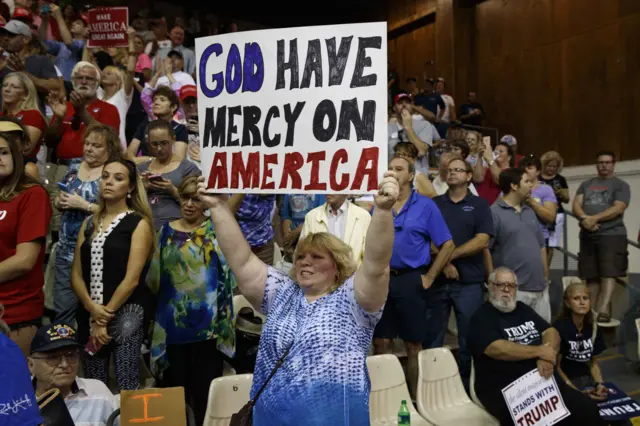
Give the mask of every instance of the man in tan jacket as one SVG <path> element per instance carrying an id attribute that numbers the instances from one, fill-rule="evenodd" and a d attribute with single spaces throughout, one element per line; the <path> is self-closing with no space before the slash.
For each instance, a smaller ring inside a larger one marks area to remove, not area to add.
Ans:
<path id="1" fill-rule="evenodd" d="M 359 266 L 363 258 L 365 238 L 371 219 L 369 212 L 347 200 L 347 194 L 328 194 L 326 197 L 326 203 L 312 210 L 306 215 L 304 224 L 301 232 L 300 241 L 307 235 L 311 233 L 327 232 L 337 237 L 347 244 L 352 248 L 352 255 L 355 262 Z"/>

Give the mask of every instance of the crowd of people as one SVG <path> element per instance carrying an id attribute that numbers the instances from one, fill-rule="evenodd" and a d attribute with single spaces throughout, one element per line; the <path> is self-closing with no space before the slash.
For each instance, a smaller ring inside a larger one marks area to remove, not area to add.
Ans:
<path id="1" fill-rule="evenodd" d="M 389 168 L 376 195 L 346 194 L 210 195 L 201 176 L 194 52 L 184 46 L 185 29 L 178 25 L 168 32 L 164 19 L 153 21 L 151 39 L 143 17 L 136 16 L 129 31 L 129 49 L 88 50 L 86 18 L 46 2 L 34 16 L 20 11 L 32 7 L 30 0 L 20 0 L 0 31 L 2 98 L 0 125 L 0 297 L 7 337 L 0 333 L 0 346 L 28 359 L 29 374 L 15 367 L 11 374 L 31 376 L 30 395 L 38 396 L 53 388 L 60 390 L 75 423 L 102 425 L 118 404 L 110 391 L 139 389 L 144 347 L 149 349 L 149 366 L 159 386 L 182 386 L 199 425 L 204 421 L 210 381 L 222 375 L 224 361 L 235 357 L 238 342 L 233 297 L 238 292 L 268 318 L 261 332 L 251 396 L 261 393 L 253 411 L 255 424 L 333 424 L 368 424 L 369 382 L 365 361 L 371 346 L 376 354 L 392 353 L 394 339 L 402 339 L 407 351 L 407 383 L 415 399 L 421 349 L 443 346 L 452 308 L 457 325 L 459 369 L 466 387 L 475 364 L 476 391 L 485 408 L 505 425 L 513 422 L 499 390 L 535 367 L 546 378 L 556 373 L 570 415 L 562 424 L 601 424 L 594 401 L 607 398 L 602 376 L 594 356 L 604 349 L 596 324 L 611 319 L 610 303 L 615 280 L 627 271 L 626 233 L 622 216 L 631 199 L 629 185 L 615 176 L 615 153 L 603 151 L 596 155 L 597 176 L 582 183 L 573 199 L 572 211 L 581 221 L 579 274 L 590 285 L 572 285 L 565 291 L 561 319 L 551 318 L 549 268 L 554 248 L 561 245 L 565 203 L 571 201 L 560 155 L 552 150 L 540 156 L 517 154 L 517 139 L 509 134 L 494 142 L 481 135 L 485 111 L 473 92 L 458 112 L 443 79 L 425 81 L 421 89 L 415 78 L 407 79 L 407 91 L 398 91 L 397 75 L 391 72 L 388 135 Z M 45 265 L 53 265 L 53 307 L 50 323 L 43 326 Z M 273 266 L 277 246 L 292 268 L 288 274 Z M 108 368 L 113 357 L 116 373 L 111 379 Z M 15 388 L 24 390 L 23 377 L 16 379 Z M 271 372 L 283 365 L 264 389 Z"/>

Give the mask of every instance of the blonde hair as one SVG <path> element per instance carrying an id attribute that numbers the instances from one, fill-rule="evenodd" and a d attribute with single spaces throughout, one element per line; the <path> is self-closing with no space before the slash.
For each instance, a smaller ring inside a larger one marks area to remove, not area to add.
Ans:
<path id="1" fill-rule="evenodd" d="M 111 65 L 109 65 L 104 68 L 102 72 L 104 72 L 103 73 L 107 71 L 115 73 L 118 77 L 120 83 L 118 89 L 119 91 L 124 85 L 124 77 L 121 70 L 117 66 Z"/>
<path id="2" fill-rule="evenodd" d="M 37 91 L 34 84 L 30 78 L 24 73 L 19 72 L 14 72 L 5 76 L 3 80 L 3 85 L 7 78 L 13 77 L 17 78 L 21 82 L 23 89 L 25 93 L 25 97 L 19 106 L 19 111 L 28 110 L 35 110 L 41 113 L 40 111 L 38 98 Z M 5 114 L 7 111 L 4 99 L 2 101 L 2 110 Z"/>
<path id="3" fill-rule="evenodd" d="M 542 155 L 540 159 L 542 168 L 543 171 L 547 164 L 555 160 L 558 164 L 558 168 L 556 173 L 560 173 L 564 165 L 563 157 L 556 151 L 548 151 Z"/>
<path id="4" fill-rule="evenodd" d="M 137 172 L 136 166 L 132 161 L 122 158 L 120 155 L 118 158 L 108 161 L 105 166 L 111 163 L 117 163 L 122 165 L 128 170 L 130 183 L 133 189 L 130 194 L 131 198 L 127 198 L 127 206 L 133 211 L 141 216 L 148 223 L 152 230 L 154 229 L 153 224 L 153 219 L 149 201 L 148 202 L 147 194 L 141 179 Z M 104 198 L 100 195 L 98 205 L 98 211 L 92 216 L 93 230 L 91 238 L 95 237 L 99 229 L 99 220 L 104 215 L 106 208 Z M 152 246 L 148 256 L 151 257 L 156 249 L 156 239 L 152 238 Z"/>
<path id="5" fill-rule="evenodd" d="M 128 59 L 128 52 L 127 48 L 107 48 L 106 51 L 112 58 L 114 63 L 117 64 L 126 66 Z"/>
<path id="6" fill-rule="evenodd" d="M 341 240 L 334 236 L 325 232 L 313 233 L 308 235 L 299 241 L 296 247 L 293 258 L 293 266 L 289 275 L 295 279 L 296 273 L 296 260 L 301 256 L 307 253 L 314 251 L 325 253 L 329 255 L 335 263 L 337 271 L 336 282 L 330 287 L 330 293 L 339 288 L 347 279 L 355 273 L 357 267 L 353 260 L 351 247 Z"/>

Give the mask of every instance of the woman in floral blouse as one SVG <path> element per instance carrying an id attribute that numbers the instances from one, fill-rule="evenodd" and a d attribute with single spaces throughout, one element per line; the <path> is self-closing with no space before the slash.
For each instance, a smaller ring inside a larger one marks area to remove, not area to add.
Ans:
<path id="1" fill-rule="evenodd" d="M 148 279 L 149 286 L 158 296 L 158 305 L 152 341 L 151 362 L 154 375 L 162 380 L 163 386 L 184 386 L 187 402 L 193 407 L 198 425 L 202 424 L 206 410 L 209 385 L 213 379 L 222 375 L 223 354 L 232 357 L 235 351 L 235 317 L 233 311 L 233 291 L 235 287 L 235 280 L 219 247 L 211 220 L 204 215 L 205 208 L 197 196 L 197 177 L 186 177 L 179 188 L 182 219 L 163 224 L 159 232 L 159 245 L 151 264 Z"/>

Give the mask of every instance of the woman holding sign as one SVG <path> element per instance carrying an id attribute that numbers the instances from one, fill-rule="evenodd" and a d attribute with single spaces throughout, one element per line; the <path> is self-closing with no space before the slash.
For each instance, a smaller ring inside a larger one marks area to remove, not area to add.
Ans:
<path id="1" fill-rule="evenodd" d="M 260 341 L 251 395 L 254 399 L 279 360 L 284 361 L 263 390 L 253 410 L 254 425 L 301 424 L 309 426 L 344 425 L 368 425 L 370 384 L 365 362 L 375 327 L 381 316 L 388 292 L 389 272 L 388 266 L 392 253 L 394 230 L 392 208 L 400 191 L 394 172 L 387 172 L 375 197 L 375 207 L 367 235 L 363 262 L 357 270 L 352 260 L 351 249 L 337 238 L 327 233 L 310 234 L 298 243 L 294 256 L 294 265 L 290 277 L 264 263 L 253 253 L 223 196 L 207 194 L 204 179 L 199 183 L 199 197 L 209 209 L 222 252 L 235 275 L 240 292 L 267 317 Z"/>

